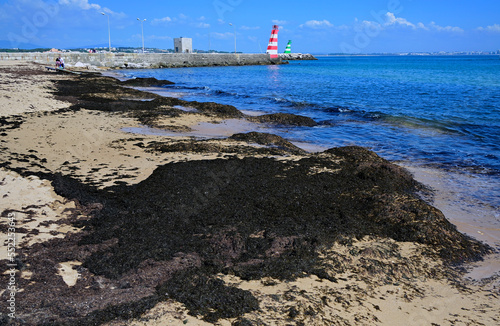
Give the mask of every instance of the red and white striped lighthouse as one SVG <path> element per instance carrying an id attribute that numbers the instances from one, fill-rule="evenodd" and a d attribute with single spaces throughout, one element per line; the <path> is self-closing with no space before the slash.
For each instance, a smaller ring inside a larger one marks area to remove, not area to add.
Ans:
<path id="1" fill-rule="evenodd" d="M 272 59 L 274 58 L 278 58 L 278 32 L 279 26 L 277 25 L 273 25 L 273 28 L 269 42 L 266 53 L 269 54 Z"/>

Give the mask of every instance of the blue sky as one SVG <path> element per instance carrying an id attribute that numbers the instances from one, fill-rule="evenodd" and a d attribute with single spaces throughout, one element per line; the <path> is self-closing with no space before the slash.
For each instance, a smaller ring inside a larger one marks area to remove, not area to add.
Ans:
<path id="1" fill-rule="evenodd" d="M 500 0 L 349 0 L 284 1 L 242 0 L 165 0 L 159 1 L 103 0 L 1 0 L 0 5 L 0 47 L 22 47 L 26 44 L 60 48 L 108 44 L 108 17 L 110 22 L 111 46 L 142 46 L 141 25 L 137 18 L 144 19 L 144 37 L 146 47 L 173 48 L 173 37 L 193 37 L 193 48 L 206 50 L 210 49 L 234 51 L 234 37 L 236 32 L 237 51 L 246 52 L 265 52 L 273 24 L 279 24 L 279 51 L 283 53 L 288 39 L 293 41 L 292 52 L 321 53 L 348 52 L 352 53 L 446 51 L 495 51 L 500 49 Z"/>

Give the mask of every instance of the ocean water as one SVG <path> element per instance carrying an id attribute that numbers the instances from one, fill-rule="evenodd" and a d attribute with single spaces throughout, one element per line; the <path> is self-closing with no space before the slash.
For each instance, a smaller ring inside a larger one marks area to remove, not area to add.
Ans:
<path id="1" fill-rule="evenodd" d="M 385 158 L 406 166 L 437 169 L 446 175 L 446 181 L 453 184 L 457 191 L 456 204 L 464 203 L 492 222 L 487 226 L 500 231 L 500 217 L 498 211 L 500 204 L 500 56 L 367 56 L 363 57 L 320 57 L 318 61 L 291 61 L 289 65 L 262 66 L 187 68 L 120 71 L 127 77 L 153 77 L 176 82 L 161 89 L 165 94 L 174 93 L 186 100 L 209 101 L 233 105 L 242 111 L 252 114 L 283 112 L 309 116 L 321 124 L 316 127 L 279 127 L 269 130 L 292 141 L 328 148 L 339 146 L 356 145 L 367 147 Z"/>

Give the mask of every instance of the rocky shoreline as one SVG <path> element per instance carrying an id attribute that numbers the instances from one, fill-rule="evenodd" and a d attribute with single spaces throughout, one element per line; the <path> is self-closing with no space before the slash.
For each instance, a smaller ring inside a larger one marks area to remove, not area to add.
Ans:
<path id="1" fill-rule="evenodd" d="M 21 236 L 17 250 L 17 319 L 9 319 L 6 305 L 0 306 L 0 322 L 22 325 L 190 325 L 388 325 L 398 319 L 434 323 L 459 320 L 495 322 L 500 320 L 495 304 L 500 290 L 480 288 L 463 280 L 463 263 L 479 260 L 494 249 L 458 232 L 440 211 L 426 203 L 419 193 L 430 191 L 414 180 L 409 172 L 361 147 L 334 148 L 320 153 L 309 153 L 278 136 L 262 132 L 236 132 L 230 136 L 202 139 L 182 134 L 196 129 L 200 122 L 223 126 L 229 119 L 255 125 L 277 124 L 315 127 L 315 121 L 301 116 L 280 114 L 252 117 L 229 105 L 185 101 L 136 90 L 129 86 L 159 86 L 170 82 L 151 79 L 139 79 L 123 82 L 96 74 L 63 77 L 43 71 L 36 64 L 17 69 L 1 67 L 3 76 L 28 81 L 34 73 L 51 80 L 50 96 L 67 106 L 53 111 L 33 110 L 20 114 L 1 115 L 2 188 L 17 182 L 40 182 L 39 189 L 50 189 L 53 200 L 45 199 L 17 205 L 11 189 L 3 196 L 12 203 L 1 207 L 3 233 L 6 229 L 5 218 L 14 213 L 18 218 L 17 231 Z M 146 126 L 179 134 L 171 137 L 128 134 L 120 130 L 126 126 Z M 466 296 L 471 300 L 452 308 L 426 301 L 435 293 L 452 298 Z M 9 275 L 1 270 L 0 283 L 7 284 Z M 0 296 L 3 303 L 9 294 L 6 290 Z M 428 311 L 435 305 L 435 316 Z"/>
<path id="2" fill-rule="evenodd" d="M 290 61 L 295 60 L 319 60 L 310 54 L 294 53 L 284 54 L 286 53 L 280 53 L 279 55 L 282 60 L 286 60 Z"/>

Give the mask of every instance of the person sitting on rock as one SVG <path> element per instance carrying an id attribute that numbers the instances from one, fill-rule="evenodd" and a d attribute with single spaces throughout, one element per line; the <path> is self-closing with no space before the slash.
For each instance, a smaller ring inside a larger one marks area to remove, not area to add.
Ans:
<path id="1" fill-rule="evenodd" d="M 62 59 L 60 55 L 56 60 L 56 68 L 59 68 L 64 69 L 64 62 L 63 57 Z"/>

